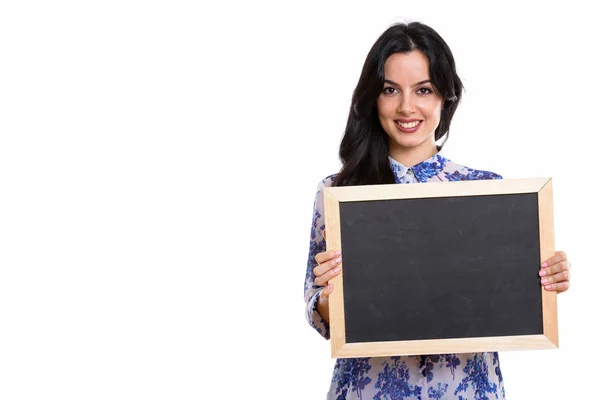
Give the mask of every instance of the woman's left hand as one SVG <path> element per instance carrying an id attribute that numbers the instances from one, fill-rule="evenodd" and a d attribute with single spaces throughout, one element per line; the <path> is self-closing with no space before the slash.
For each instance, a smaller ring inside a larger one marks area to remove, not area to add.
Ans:
<path id="1" fill-rule="evenodd" d="M 551 257 L 543 262 L 539 274 L 542 286 L 547 290 L 552 291 L 556 291 L 559 293 L 567 291 L 570 286 L 570 276 L 571 278 L 570 269 L 571 265 L 567 258 L 566 254 L 562 251 L 558 251 Z"/>

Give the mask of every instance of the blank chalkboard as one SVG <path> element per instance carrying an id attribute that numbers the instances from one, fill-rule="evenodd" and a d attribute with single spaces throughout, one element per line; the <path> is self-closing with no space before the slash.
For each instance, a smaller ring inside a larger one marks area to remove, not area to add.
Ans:
<path id="1" fill-rule="evenodd" d="M 330 319 L 332 338 L 332 356 L 339 357 L 443 353 L 558 347 L 555 295 L 541 289 L 538 273 L 541 261 L 554 253 L 551 184 L 550 178 L 460 182 L 413 185 L 386 185 L 327 188 L 325 211 L 328 249 L 342 249 L 342 273 L 333 281 L 335 288 L 330 300 Z"/>

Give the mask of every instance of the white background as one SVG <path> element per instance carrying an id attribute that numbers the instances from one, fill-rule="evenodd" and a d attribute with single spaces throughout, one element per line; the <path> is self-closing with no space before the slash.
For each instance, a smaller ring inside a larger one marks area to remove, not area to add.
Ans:
<path id="1" fill-rule="evenodd" d="M 391 23 L 417 19 L 435 28 L 452 48 L 467 91 L 454 119 L 445 154 L 460 164 L 501 173 L 505 178 L 551 176 L 554 184 L 556 247 L 566 251 L 573 265 L 572 289 L 559 297 L 560 350 L 507 352 L 500 355 L 508 400 L 590 398 L 596 390 L 598 298 L 596 289 L 598 202 L 594 195 L 597 177 L 599 65 L 596 53 L 600 29 L 588 2 L 482 2 L 477 6 L 462 2 L 250 2 L 118 1 L 5 1 L 0 6 L 0 399 L 323 399 L 334 367 L 328 344 L 304 320 L 303 286 L 314 194 L 319 180 L 338 171 L 337 149 L 345 125 L 350 99 L 369 47 Z"/>

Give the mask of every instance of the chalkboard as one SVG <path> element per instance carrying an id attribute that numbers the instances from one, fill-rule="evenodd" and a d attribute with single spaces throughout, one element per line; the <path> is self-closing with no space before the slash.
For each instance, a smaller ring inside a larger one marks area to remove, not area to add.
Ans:
<path id="1" fill-rule="evenodd" d="M 342 249 L 342 273 L 333 280 L 335 289 L 330 299 L 330 319 L 333 357 L 355 357 L 389 355 L 450 353 L 547 348 L 557 348 L 556 294 L 542 289 L 538 277 L 541 261 L 554 253 L 551 178 L 434 183 L 415 185 L 384 185 L 332 188 L 326 190 L 325 211 L 328 249 Z"/>

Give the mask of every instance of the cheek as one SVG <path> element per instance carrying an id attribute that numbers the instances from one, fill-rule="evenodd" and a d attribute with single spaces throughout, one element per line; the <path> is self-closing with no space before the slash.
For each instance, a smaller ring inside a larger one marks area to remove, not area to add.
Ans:
<path id="1" fill-rule="evenodd" d="M 441 101 L 437 100 L 435 101 L 423 102 L 421 106 L 421 111 L 422 109 L 423 114 L 427 116 L 427 118 L 434 120 L 439 120 L 441 117 L 441 113 L 442 105 Z"/>
<path id="2" fill-rule="evenodd" d="M 377 101 L 377 107 L 380 120 L 381 119 L 391 118 L 395 116 L 395 108 L 393 102 L 388 99 L 379 98 Z"/>

